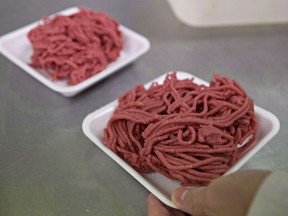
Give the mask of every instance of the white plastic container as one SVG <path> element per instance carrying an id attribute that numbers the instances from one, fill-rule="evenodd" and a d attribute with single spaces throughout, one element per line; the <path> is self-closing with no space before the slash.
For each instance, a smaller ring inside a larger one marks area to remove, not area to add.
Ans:
<path id="1" fill-rule="evenodd" d="M 32 47 L 27 37 L 27 33 L 32 29 L 39 25 L 42 21 L 41 20 L 4 35 L 0 37 L 0 53 L 1 53 L 21 68 L 27 73 L 54 91 L 59 93 L 67 97 L 72 97 L 107 77 L 118 71 L 123 67 L 131 63 L 149 50 L 150 46 L 149 40 L 141 35 L 122 25 L 118 28 L 121 30 L 123 38 L 123 49 L 120 54 L 120 57 L 115 61 L 111 63 L 103 70 L 99 73 L 75 85 L 67 85 L 66 80 L 54 81 L 41 70 L 33 69 L 29 64 L 32 53 Z M 70 15 L 79 11 L 78 7 L 72 7 L 50 16 L 61 15 Z"/>
<path id="2" fill-rule="evenodd" d="M 151 173 L 147 174 L 139 173 L 105 145 L 102 140 L 104 136 L 103 131 L 106 127 L 109 120 L 118 104 L 117 100 L 112 102 L 86 116 L 82 124 L 82 128 L 85 135 L 94 143 L 116 162 L 125 170 L 137 180 L 146 188 L 164 203 L 169 206 L 176 208 L 171 199 L 172 192 L 179 186 L 179 182 L 167 178 L 159 173 Z M 280 128 L 280 124 L 278 118 L 270 112 L 255 105 L 255 113 L 259 123 L 259 132 L 253 145 L 224 175 L 229 174 L 238 170 L 265 145 L 277 134 Z M 184 79 L 194 77 L 194 83 L 208 85 L 208 83 L 203 80 L 185 72 L 177 72 L 177 79 Z M 144 86 L 147 88 L 154 82 L 163 83 L 164 80 L 167 74 L 163 74 L 163 75 L 148 83 Z"/>
<path id="3" fill-rule="evenodd" d="M 193 26 L 205 27 L 214 26 L 237 25 L 258 24 L 275 23 L 279 23 L 288 22 L 288 0 L 247 0 L 243 1 L 235 0 L 168 0 L 169 3 L 174 13 L 179 20 L 184 23 Z"/>

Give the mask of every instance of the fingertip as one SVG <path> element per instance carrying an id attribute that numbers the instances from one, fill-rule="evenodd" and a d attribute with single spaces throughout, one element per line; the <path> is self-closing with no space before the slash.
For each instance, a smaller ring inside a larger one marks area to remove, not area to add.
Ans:
<path id="1" fill-rule="evenodd" d="M 153 204 L 154 203 L 156 198 L 153 194 L 149 194 L 147 200 L 148 204 Z"/>
<path id="2" fill-rule="evenodd" d="M 148 216 L 170 216 L 169 210 L 166 209 L 166 208 L 157 197 L 152 194 L 149 194 L 147 199 L 148 201 Z"/>
<path id="3" fill-rule="evenodd" d="M 187 193 L 191 188 L 184 187 L 180 187 L 176 189 L 172 194 L 172 200 L 174 203 L 178 208 L 182 208 L 183 206 L 183 200 L 184 200 Z"/>
<path id="4" fill-rule="evenodd" d="M 148 205 L 151 206 L 156 206 L 157 205 L 162 206 L 162 204 L 160 200 L 154 195 L 153 194 L 149 194 L 148 197 L 147 202 L 148 200 Z"/>
<path id="5" fill-rule="evenodd" d="M 148 199 L 155 199 L 156 198 L 151 192 L 148 196 Z"/>

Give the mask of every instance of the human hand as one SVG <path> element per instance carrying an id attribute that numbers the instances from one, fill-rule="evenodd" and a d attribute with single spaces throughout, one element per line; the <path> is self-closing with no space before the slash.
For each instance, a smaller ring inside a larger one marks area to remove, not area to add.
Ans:
<path id="1" fill-rule="evenodd" d="M 169 207 L 164 204 L 159 200 L 152 194 L 151 193 L 148 197 L 147 201 L 148 209 L 148 216 L 185 216 L 185 213 L 179 210 Z"/>
<path id="2" fill-rule="evenodd" d="M 176 206 L 183 211 L 191 214 L 194 216 L 214 216 L 218 215 L 225 216 L 244 216 L 248 211 L 251 203 L 258 189 L 267 176 L 270 174 L 270 171 L 254 170 L 247 170 L 245 171 L 239 171 L 226 176 L 219 177 L 206 186 L 196 187 L 181 187 L 176 189 L 172 195 L 172 199 Z M 148 216 L 181 216 L 185 214 L 177 210 L 176 212 L 163 204 L 155 197 L 150 195 L 148 198 Z"/>

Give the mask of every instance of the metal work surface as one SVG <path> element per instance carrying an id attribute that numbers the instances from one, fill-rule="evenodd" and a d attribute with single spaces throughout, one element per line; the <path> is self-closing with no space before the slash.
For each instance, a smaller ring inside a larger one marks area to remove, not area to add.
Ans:
<path id="1" fill-rule="evenodd" d="M 280 120 L 281 127 L 278 135 L 274 138 L 243 167 L 243 169 L 257 168 L 288 171 L 288 117 L 287 113 L 288 103 L 288 25 L 268 25 L 244 27 L 231 27 L 199 29 L 186 26 L 178 21 L 174 16 L 166 1 L 121 0 L 117 1 L 107 0 L 88 1 L 0 0 L 0 36 L 37 20 L 44 15 L 48 15 L 72 6 L 90 7 L 91 9 L 105 11 L 124 25 L 147 37 L 151 43 L 150 51 L 130 65 L 75 97 L 66 98 L 52 91 L 26 73 L 4 57 L 0 55 L 0 216 L 33 216 L 130 215 L 146 215 L 146 200 L 148 191 L 88 139 L 84 135 L 81 128 L 82 121 L 86 115 L 115 99 L 138 82 L 145 83 L 168 71 L 177 70 L 189 72 L 205 80 L 211 80 L 213 72 L 218 72 L 239 81 L 258 105 L 274 113 Z"/>

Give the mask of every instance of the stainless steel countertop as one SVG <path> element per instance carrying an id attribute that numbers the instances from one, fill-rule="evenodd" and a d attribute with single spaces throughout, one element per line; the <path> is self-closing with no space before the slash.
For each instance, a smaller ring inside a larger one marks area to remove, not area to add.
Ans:
<path id="1" fill-rule="evenodd" d="M 127 215 L 146 215 L 146 199 L 148 191 L 82 134 L 81 123 L 86 115 L 113 100 L 138 82 L 145 83 L 168 71 L 175 70 L 187 71 L 205 80 L 210 80 L 215 71 L 239 81 L 254 99 L 256 104 L 272 112 L 280 119 L 281 127 L 279 134 L 248 162 L 243 168 L 258 168 L 288 171 L 288 114 L 288 25 L 269 25 L 245 27 L 234 27 L 199 29 L 188 27 L 176 20 L 166 1 L 154 1 L 128 0 L 114 1 L 110 0 L 84 1 L 2 0 L 0 4 L 0 35 L 11 31 L 37 20 L 44 15 L 48 15 L 72 6 L 83 6 L 105 11 L 125 25 L 149 38 L 151 42 L 151 50 L 135 62 L 74 98 L 66 98 L 50 90 L 1 55 L 0 62 L 0 216 L 19 216 L 25 215 L 34 216 Z"/>

